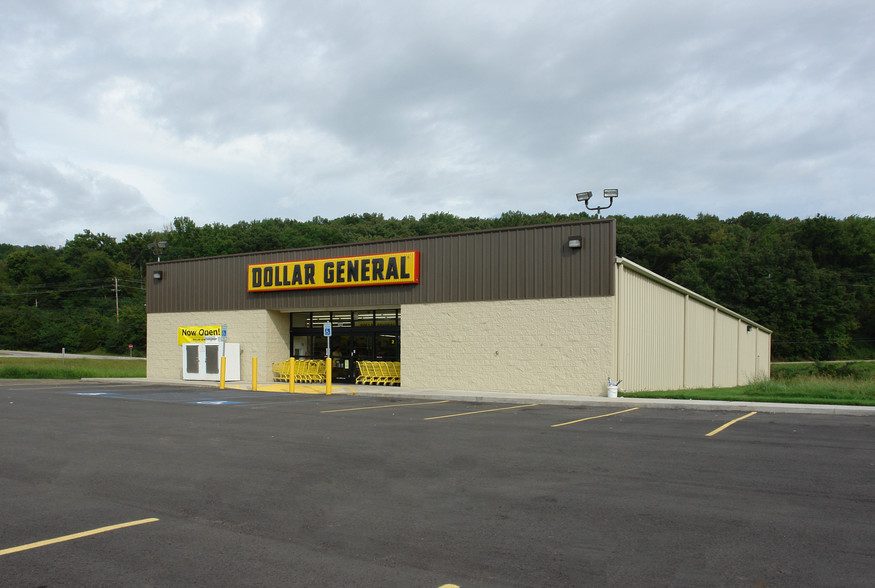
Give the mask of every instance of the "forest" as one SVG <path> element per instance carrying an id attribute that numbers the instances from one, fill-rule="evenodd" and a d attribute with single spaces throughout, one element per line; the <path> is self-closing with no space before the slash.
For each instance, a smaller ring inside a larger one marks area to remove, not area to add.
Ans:
<path id="1" fill-rule="evenodd" d="M 788 219 L 749 211 L 736 218 L 722 220 L 710 215 L 617 216 L 617 255 L 629 259 L 773 330 L 773 360 L 875 359 L 875 219 L 868 217 Z M 494 218 L 461 218 L 445 212 L 391 219 L 379 214 L 348 215 L 331 220 L 317 217 L 309 221 L 271 219 L 199 226 L 188 217 L 180 217 L 161 230 L 126 235 L 122 240 L 85 230 L 61 247 L 0 245 L 0 349 L 146 355 L 145 264 L 158 258 L 168 260 L 366 241 L 586 219 L 588 214 L 529 214 L 511 211 Z"/>

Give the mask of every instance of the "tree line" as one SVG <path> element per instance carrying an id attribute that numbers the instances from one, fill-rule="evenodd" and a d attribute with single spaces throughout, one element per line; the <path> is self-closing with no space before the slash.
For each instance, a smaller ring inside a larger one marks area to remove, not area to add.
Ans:
<path id="1" fill-rule="evenodd" d="M 711 215 L 617 216 L 617 253 L 773 330 L 773 360 L 874 358 L 875 354 L 875 219 L 868 217 L 788 219 L 750 211 L 738 217 L 723 220 Z M 225 225 L 217 223 L 198 226 L 189 217 L 179 217 L 162 230 L 127 235 L 121 240 L 86 230 L 60 247 L 0 245 L 0 348 L 50 351 L 128 353 L 130 344 L 142 356 L 146 346 L 145 264 L 160 257 L 167 260 L 388 239 L 586 219 L 588 214 L 529 214 L 511 210 L 496 218 L 464 218 L 445 213 L 389 219 L 380 214 L 349 215 L 331 220 L 319 217 L 306 221 L 276 218 Z"/>

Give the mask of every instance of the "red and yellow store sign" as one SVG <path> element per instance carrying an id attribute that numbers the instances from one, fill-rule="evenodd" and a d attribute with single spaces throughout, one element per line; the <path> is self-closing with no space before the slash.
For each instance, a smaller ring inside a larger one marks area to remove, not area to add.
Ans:
<path id="1" fill-rule="evenodd" d="M 252 264 L 248 266 L 248 291 L 253 292 L 384 285 L 414 284 L 419 282 L 419 251 L 414 251 L 394 253 L 274 263 Z"/>

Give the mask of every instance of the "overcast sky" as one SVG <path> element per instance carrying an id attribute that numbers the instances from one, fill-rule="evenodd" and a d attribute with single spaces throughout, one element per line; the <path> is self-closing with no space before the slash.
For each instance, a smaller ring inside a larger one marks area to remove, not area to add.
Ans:
<path id="1" fill-rule="evenodd" d="M 60 245 L 85 229 L 122 239 L 126 234 L 164 229 L 174 217 L 189 216 L 199 225 L 279 217 L 303 220 L 369 212 L 398 217 L 436 212 L 489 218 L 510 210 L 564 213 L 581 210 L 574 193 L 618 187 L 620 194 L 609 213 L 630 215 L 710 213 L 726 219 L 751 210 L 788 217 L 875 215 L 875 4 L 872 0 L 592 1 L 377 0 L 369 1 L 0 0 L 0 243 Z"/>

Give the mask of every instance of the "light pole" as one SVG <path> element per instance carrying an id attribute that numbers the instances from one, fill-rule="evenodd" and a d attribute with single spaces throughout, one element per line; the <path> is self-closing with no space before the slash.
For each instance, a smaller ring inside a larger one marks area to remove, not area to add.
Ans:
<path id="1" fill-rule="evenodd" d="M 156 241 L 158 240 L 148 244 L 148 248 L 154 253 L 157 254 L 157 261 L 161 262 L 160 261 L 160 256 L 162 252 L 166 249 L 168 244 L 167 241 Z"/>
<path id="2" fill-rule="evenodd" d="M 592 192 L 588 191 L 575 194 L 578 201 L 583 201 L 587 209 L 597 211 L 597 218 L 601 218 L 600 213 L 601 210 L 610 208 L 613 202 L 613 199 L 618 197 L 618 189 L 604 189 L 604 197 L 609 199 L 609 203 L 605 206 L 598 206 L 594 208 L 589 207 L 589 202 L 592 197 Z"/>

